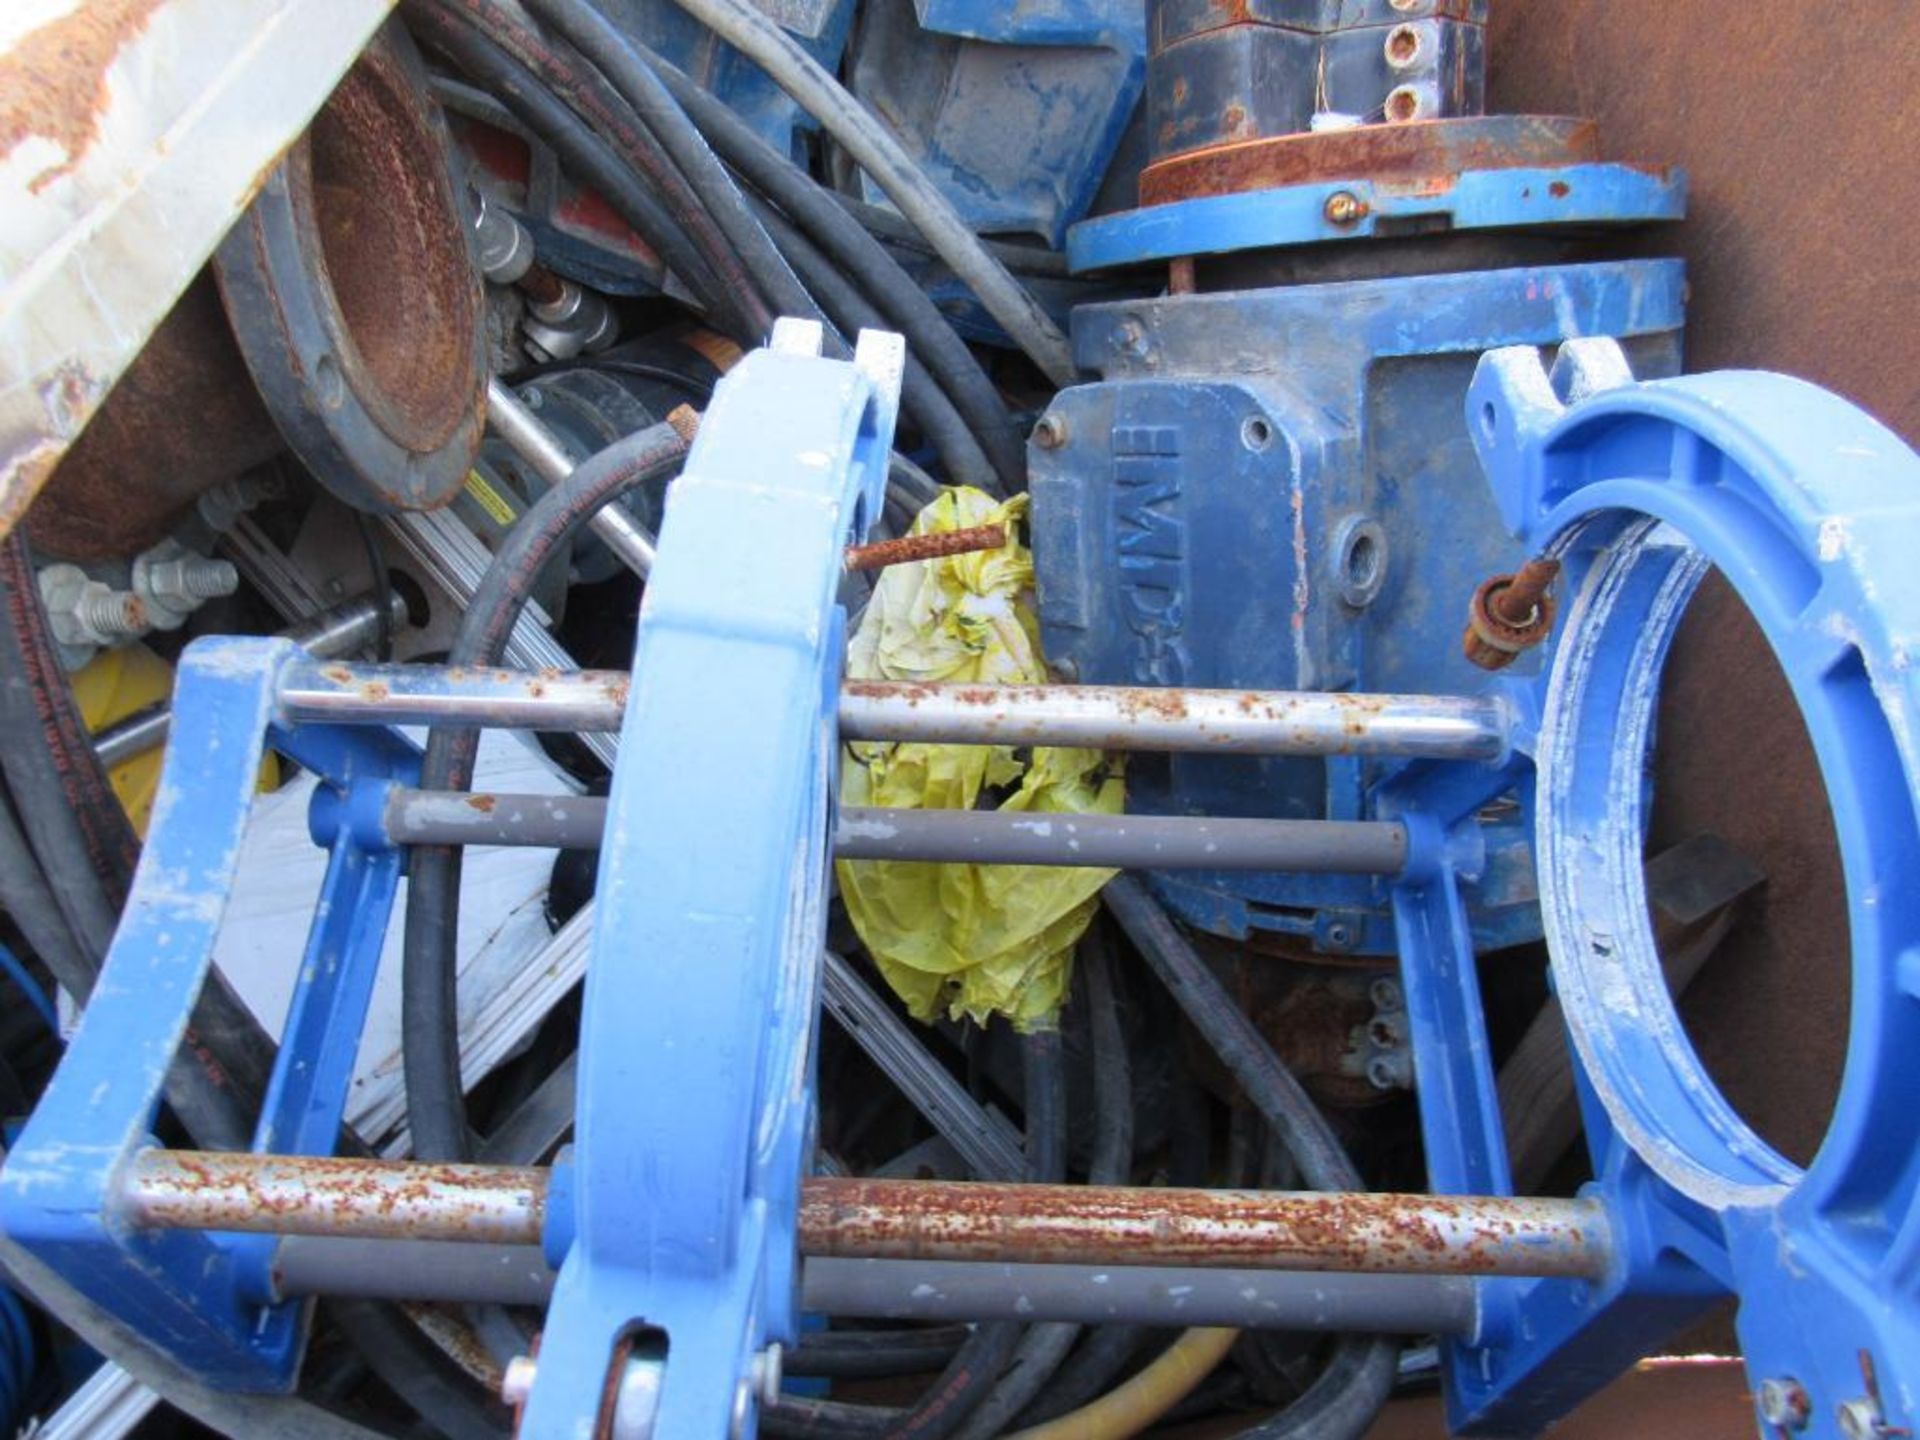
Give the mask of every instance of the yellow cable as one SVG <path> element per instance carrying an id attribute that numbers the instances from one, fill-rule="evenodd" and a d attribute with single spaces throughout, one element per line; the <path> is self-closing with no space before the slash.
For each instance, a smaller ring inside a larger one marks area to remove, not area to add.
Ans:
<path id="1" fill-rule="evenodd" d="M 1181 1401 L 1224 1359 L 1240 1333 L 1233 1328 L 1189 1328 L 1164 1353 L 1128 1381 L 1083 1408 L 1011 1436 L 1007 1440 L 1120 1440 L 1140 1434 Z"/>

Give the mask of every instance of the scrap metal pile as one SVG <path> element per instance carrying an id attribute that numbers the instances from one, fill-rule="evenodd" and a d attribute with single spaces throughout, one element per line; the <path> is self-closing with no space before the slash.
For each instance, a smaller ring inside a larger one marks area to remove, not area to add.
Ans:
<path id="1" fill-rule="evenodd" d="M 1457 1434 L 1536 1433 L 1730 1298 L 1763 1433 L 1906 1435 L 1920 1412 L 1919 686 L 1920 456 L 1847 401 L 1773 373 L 1683 374 L 1684 266 L 1638 255 L 1687 209 L 1683 171 L 1609 159 L 1585 120 L 1485 114 L 1486 0 L 1070 0 L 1044 8 L 958 0 L 310 0 L 35 0 L 0 27 L 0 868 L 0 1069 L 13 1125 L 0 1178 L 0 1424 L 117 1436 L 160 1401 L 221 1434 L 1105 1440 L 1192 1420 L 1257 1439 L 1362 1436 L 1393 1397 L 1439 1386 Z M 1714 1087 L 1674 1008 L 1765 875 L 1715 836 L 1648 845 L 1661 669 L 1691 597 L 1714 571 L 1744 602 L 1791 686 L 1824 777 L 1848 884 L 1852 1052 L 1825 1145 L 1804 1169 L 1770 1147 Z"/>

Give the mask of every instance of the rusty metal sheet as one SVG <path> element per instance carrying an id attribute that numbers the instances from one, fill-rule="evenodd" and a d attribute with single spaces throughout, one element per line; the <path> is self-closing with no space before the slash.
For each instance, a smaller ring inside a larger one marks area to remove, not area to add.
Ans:
<path id="1" fill-rule="evenodd" d="M 289 143 L 298 135 L 390 8 L 388 0 L 15 0 L 0 9 L 0 536 L 10 531 L 132 358 L 172 307 Z"/>

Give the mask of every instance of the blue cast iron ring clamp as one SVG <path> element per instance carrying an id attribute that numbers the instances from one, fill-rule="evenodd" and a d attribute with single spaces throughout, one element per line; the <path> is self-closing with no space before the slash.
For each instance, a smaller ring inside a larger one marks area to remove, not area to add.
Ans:
<path id="1" fill-rule="evenodd" d="M 1885 1434 L 1913 1424 L 1920 1393 L 1920 790 L 1920 695 L 1911 666 L 1920 608 L 1920 456 L 1861 410 L 1810 384 L 1779 375 L 1738 371 L 1635 385 L 1617 345 L 1606 340 L 1568 343 L 1550 373 L 1532 347 L 1495 351 L 1482 358 L 1465 416 L 1511 531 L 1566 563 L 1569 604 L 1550 662 L 1537 745 L 1537 855 L 1552 973 L 1578 1063 L 1599 1186 L 1640 1240 L 1647 1272 L 1681 1255 L 1713 1285 L 1740 1296 L 1739 1334 L 1752 1378 L 1796 1386 L 1811 1433 Z M 1649 923 L 1641 862 L 1648 807 L 1647 765 L 1661 668 L 1688 600 L 1709 568 L 1718 568 L 1751 612 L 1793 688 L 1826 784 L 1844 867 L 1853 958 L 1849 1058 L 1827 1137 L 1804 1172 L 1775 1151 L 1736 1113 L 1707 1075 L 1685 1035 L 1664 982 Z M 1502 1385 L 1483 1387 L 1492 1414 Z"/>

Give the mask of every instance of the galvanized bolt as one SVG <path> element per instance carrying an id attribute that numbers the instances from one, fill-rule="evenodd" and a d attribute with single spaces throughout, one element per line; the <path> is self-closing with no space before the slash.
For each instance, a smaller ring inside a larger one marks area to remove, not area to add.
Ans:
<path id="1" fill-rule="evenodd" d="M 1370 983 L 1369 996 L 1376 1009 L 1384 1011 L 1396 1011 L 1404 1008 L 1404 997 L 1397 981 L 1381 976 Z"/>
<path id="2" fill-rule="evenodd" d="M 1042 416 L 1035 426 L 1032 436 L 1033 442 L 1042 449 L 1051 450 L 1060 448 L 1067 442 L 1067 427 L 1063 418 L 1051 412 Z"/>
<path id="3" fill-rule="evenodd" d="M 1789 1376 L 1764 1379 L 1758 1387 L 1756 1398 L 1759 1413 L 1764 1423 L 1778 1430 L 1798 1431 L 1805 1429 L 1811 1418 L 1812 1404 L 1808 1393 L 1798 1381 Z"/>
<path id="4" fill-rule="evenodd" d="M 776 1342 L 754 1356 L 750 1368 L 750 1376 L 762 1405 L 770 1405 L 777 1403 L 780 1397 L 783 1374 L 784 1348 Z"/>
<path id="5" fill-rule="evenodd" d="M 537 1363 L 532 1357 L 523 1355 L 512 1358 L 505 1367 L 500 1388 L 500 1397 L 508 1406 L 518 1408 L 524 1406 L 528 1400 L 537 1375 Z"/>
<path id="6" fill-rule="evenodd" d="M 1836 1407 L 1838 1427 L 1845 1440 L 1879 1440 L 1884 1431 L 1879 1408 L 1871 1399 L 1862 1398 L 1842 1403 Z"/>
<path id="7" fill-rule="evenodd" d="M 1365 218 L 1369 212 L 1369 205 L 1358 196 L 1349 191 L 1342 190 L 1330 195 L 1325 203 L 1324 214 L 1329 223 L 1340 226 L 1350 226 Z"/>

